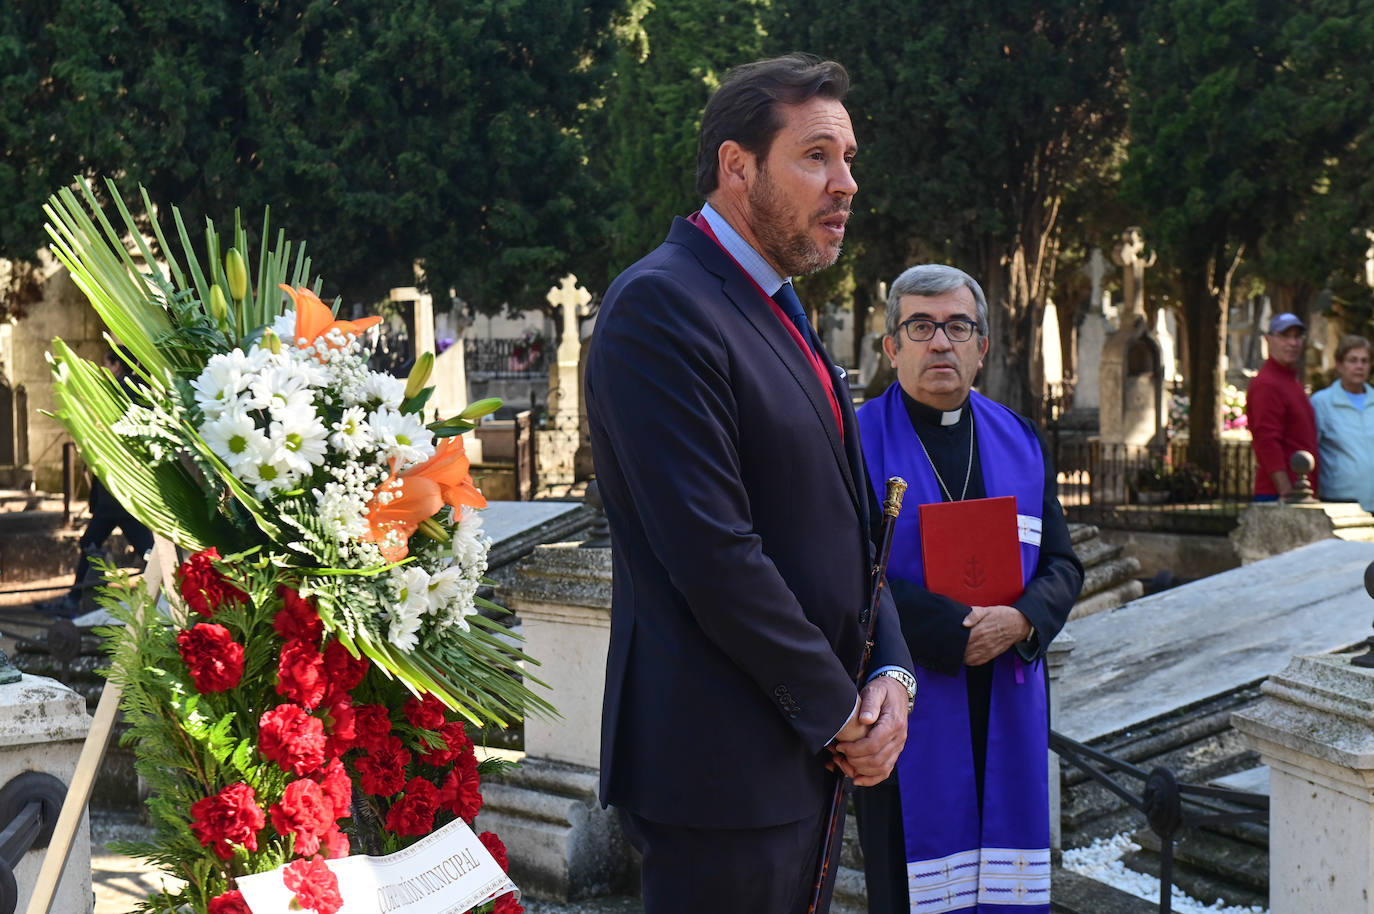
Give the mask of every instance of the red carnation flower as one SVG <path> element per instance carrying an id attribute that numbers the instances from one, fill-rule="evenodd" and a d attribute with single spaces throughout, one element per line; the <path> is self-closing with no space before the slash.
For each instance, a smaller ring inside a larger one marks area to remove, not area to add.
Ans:
<path id="1" fill-rule="evenodd" d="M 191 628 L 178 633 L 176 639 L 179 651 L 197 690 L 202 693 L 220 692 L 233 688 L 239 684 L 243 671 L 244 647 L 234 641 L 229 631 L 222 625 L 211 623 L 198 623 Z"/>
<path id="2" fill-rule="evenodd" d="M 411 760 L 411 753 L 404 748 L 399 738 L 388 736 L 368 753 L 355 761 L 355 766 L 360 775 L 360 784 L 364 792 L 378 796 L 391 796 L 399 792 L 405 784 L 405 769 Z"/>
<path id="3" fill-rule="evenodd" d="M 508 872 L 508 860 L 506 848 L 503 843 L 495 833 L 486 830 L 478 836 L 480 841 L 503 869 Z"/>
<path id="4" fill-rule="evenodd" d="M 206 914 L 252 914 L 239 890 L 231 890 L 209 901 Z"/>
<path id="5" fill-rule="evenodd" d="M 318 646 L 323 632 L 323 626 L 312 600 L 301 597 L 297 591 L 285 585 L 278 585 L 277 592 L 283 599 L 283 607 L 274 615 L 273 628 L 287 641 L 300 640 L 308 642 L 313 646 Z"/>
<path id="6" fill-rule="evenodd" d="M 404 714 L 409 722 L 418 729 L 427 730 L 436 730 L 444 723 L 446 707 L 441 701 L 429 694 L 419 698 L 412 697 L 406 701 L 403 707 Z"/>
<path id="7" fill-rule="evenodd" d="M 331 639 L 324 649 L 325 675 L 331 697 L 349 692 L 361 683 L 369 667 L 369 662 L 365 657 L 352 655 L 338 639 Z"/>
<path id="8" fill-rule="evenodd" d="M 349 814 L 352 795 L 352 782 L 342 762 L 337 758 L 333 758 L 324 769 L 315 776 L 324 796 L 331 804 L 334 820 Z"/>
<path id="9" fill-rule="evenodd" d="M 311 642 L 300 640 L 293 640 L 286 643 L 279 659 L 277 693 L 309 709 L 314 709 L 320 702 L 325 694 L 324 659 Z"/>
<path id="10" fill-rule="evenodd" d="M 475 757 L 470 755 L 464 755 L 448 773 L 440 790 L 439 796 L 441 806 L 458 817 L 471 822 L 480 810 L 483 802 Z"/>
<path id="11" fill-rule="evenodd" d="M 331 830 L 325 833 L 321 840 L 322 848 L 326 857 L 330 859 L 336 859 L 349 856 L 351 851 L 349 839 L 346 834 L 335 825 Z"/>
<path id="12" fill-rule="evenodd" d="M 324 712 L 323 719 L 327 736 L 326 753 L 330 758 L 338 758 L 353 747 L 356 736 L 356 715 L 349 698 L 346 694 L 328 704 Z"/>
<path id="13" fill-rule="evenodd" d="M 455 762 L 464 754 L 471 754 L 472 742 L 466 735 L 463 723 L 458 720 L 442 724 L 438 729 L 442 742 L 441 746 L 428 749 L 420 753 L 418 757 L 422 762 L 438 767 L 444 767 Z"/>
<path id="14" fill-rule="evenodd" d="M 229 582 L 214 564 L 220 557 L 216 548 L 212 547 L 190 557 L 177 569 L 176 576 L 182 599 L 197 612 L 210 618 L 226 600 L 245 603 L 247 595 Z"/>
<path id="15" fill-rule="evenodd" d="M 240 782 L 226 787 L 214 796 L 196 801 L 191 808 L 191 828 L 204 847 L 210 847 L 219 858 L 226 861 L 234 858 L 234 845 L 240 845 L 251 851 L 257 851 L 257 833 L 266 823 L 265 815 L 256 803 L 253 787 Z"/>
<path id="16" fill-rule="evenodd" d="M 387 707 L 376 704 L 367 704 L 354 707 L 355 746 L 371 753 L 384 745 L 392 730 L 392 725 Z"/>
<path id="17" fill-rule="evenodd" d="M 325 736 L 322 722 L 295 705 L 284 704 L 263 713 L 259 723 L 259 751 L 265 759 L 277 762 L 284 771 L 301 776 L 317 770 L 325 761 Z"/>
<path id="18" fill-rule="evenodd" d="M 312 856 L 319 850 L 321 837 L 336 825 L 332 803 L 326 799 L 319 784 L 310 779 L 300 779 L 292 782 L 286 786 L 280 803 L 273 805 L 269 811 L 273 826 L 279 834 L 295 836 L 294 853 L 299 856 Z"/>
<path id="19" fill-rule="evenodd" d="M 501 896 L 496 899 L 493 909 L 492 914 L 523 914 L 524 910 L 523 906 L 516 900 L 516 895 L 512 892 Z"/>
<path id="20" fill-rule="evenodd" d="M 423 777 L 414 777 L 406 784 L 404 795 L 392 805 L 387 814 L 386 827 L 391 831 L 399 835 L 425 835 L 433 830 L 435 815 L 438 809 L 438 790 L 433 783 Z"/>
<path id="21" fill-rule="evenodd" d="M 337 878 L 321 857 L 316 856 L 309 859 L 300 859 L 286 865 L 283 877 L 285 886 L 295 894 L 294 903 L 307 910 L 311 910 L 319 914 L 335 914 L 343 904 L 338 888 Z"/>

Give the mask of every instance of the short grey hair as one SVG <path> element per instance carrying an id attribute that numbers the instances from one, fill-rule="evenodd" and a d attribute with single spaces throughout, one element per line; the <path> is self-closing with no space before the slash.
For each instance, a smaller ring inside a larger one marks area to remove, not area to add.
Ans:
<path id="1" fill-rule="evenodd" d="M 986 336 L 988 332 L 988 319 L 986 298 L 979 284 L 968 274 L 954 267 L 941 264 L 923 264 L 908 268 L 897 277 L 890 286 L 887 301 L 885 328 L 887 335 L 894 337 L 900 347 L 901 341 L 898 334 L 898 325 L 901 319 L 900 301 L 903 296 L 912 295 L 925 297 L 943 294 L 963 286 L 969 289 L 975 301 L 977 328 L 979 336 Z"/>

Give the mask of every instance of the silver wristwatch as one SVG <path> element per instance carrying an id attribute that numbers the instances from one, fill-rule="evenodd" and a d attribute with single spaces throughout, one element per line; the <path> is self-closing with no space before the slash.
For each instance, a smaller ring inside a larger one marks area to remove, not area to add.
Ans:
<path id="1" fill-rule="evenodd" d="M 880 671 L 877 675 L 893 678 L 907 691 L 909 701 L 908 708 L 908 714 L 912 710 L 917 690 L 917 680 L 912 674 L 903 669 L 897 668 L 891 668 Z"/>

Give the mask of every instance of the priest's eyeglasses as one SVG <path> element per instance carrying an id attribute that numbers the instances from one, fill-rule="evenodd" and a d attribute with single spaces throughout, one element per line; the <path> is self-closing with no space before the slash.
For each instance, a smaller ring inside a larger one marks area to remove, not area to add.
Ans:
<path id="1" fill-rule="evenodd" d="M 950 342 L 962 342 L 970 340 L 978 328 L 975 322 L 962 318 L 954 318 L 944 321 L 935 321 L 920 317 L 914 317 L 898 324 L 899 328 L 903 329 L 908 339 L 913 342 L 924 342 L 932 339 L 937 329 L 943 328 L 946 336 Z"/>

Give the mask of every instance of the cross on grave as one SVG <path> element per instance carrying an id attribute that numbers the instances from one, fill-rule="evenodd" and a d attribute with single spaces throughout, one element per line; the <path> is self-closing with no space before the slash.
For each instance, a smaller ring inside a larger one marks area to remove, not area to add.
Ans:
<path id="1" fill-rule="evenodd" d="M 1144 269 L 1154 266 L 1158 254 L 1152 250 L 1146 258 L 1145 253 L 1146 246 L 1141 231 L 1138 227 L 1130 227 L 1123 232 L 1121 242 L 1113 249 L 1113 260 L 1123 268 L 1123 313 L 1120 320 L 1120 328 L 1130 327 L 1135 317 L 1145 315 L 1144 292 Z"/>
<path id="2" fill-rule="evenodd" d="M 1102 300 L 1103 286 L 1107 271 L 1107 264 L 1101 248 L 1093 247 L 1088 262 L 1080 269 L 1090 279 L 1091 288 L 1088 312 L 1096 314 L 1102 313 Z"/>
<path id="3" fill-rule="evenodd" d="M 550 289 L 546 295 L 546 300 L 556 309 L 561 309 L 563 318 L 563 330 L 557 353 L 557 359 L 560 364 L 570 362 L 575 365 L 578 360 L 580 349 L 579 328 L 578 319 L 588 315 L 591 295 L 586 289 L 579 286 L 576 276 L 570 273 L 564 276 L 558 285 Z"/>

